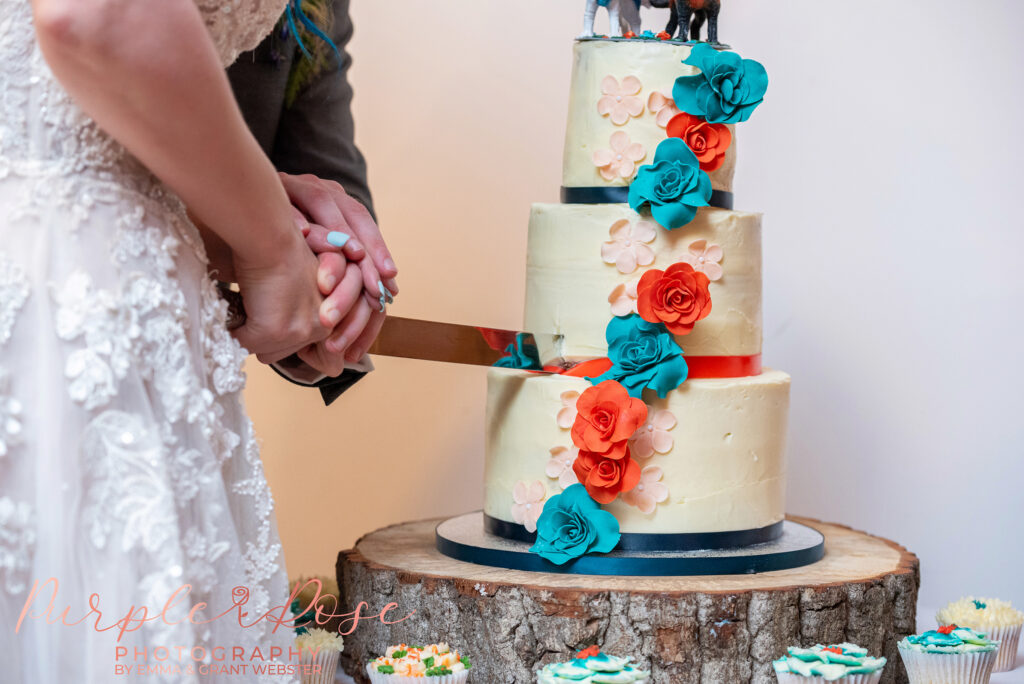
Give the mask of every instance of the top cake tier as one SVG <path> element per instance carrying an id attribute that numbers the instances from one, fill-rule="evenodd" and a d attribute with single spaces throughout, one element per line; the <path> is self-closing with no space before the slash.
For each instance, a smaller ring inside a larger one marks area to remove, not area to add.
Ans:
<path id="1" fill-rule="evenodd" d="M 678 77 L 700 73 L 698 68 L 681 63 L 690 56 L 692 46 L 652 40 L 611 41 L 607 40 L 582 40 L 575 43 L 573 68 L 563 165 L 563 187 L 581 188 L 629 186 L 634 166 L 651 162 L 658 144 L 666 138 L 666 126 L 679 111 L 673 102 L 672 87 Z M 719 168 L 709 174 L 714 190 L 731 192 L 736 156 L 735 126 L 728 125 L 733 137 Z"/>

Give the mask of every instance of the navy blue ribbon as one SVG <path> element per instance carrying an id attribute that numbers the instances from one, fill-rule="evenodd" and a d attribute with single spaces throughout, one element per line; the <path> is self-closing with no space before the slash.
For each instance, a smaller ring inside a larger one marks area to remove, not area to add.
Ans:
<path id="1" fill-rule="evenodd" d="M 820 535 L 815 542 L 804 547 L 766 553 L 684 556 L 665 554 L 635 557 L 621 553 L 585 555 L 561 565 L 557 565 L 525 549 L 521 551 L 479 547 L 449 539 L 435 532 L 435 545 L 439 552 L 448 557 L 465 562 L 520 571 L 571 574 L 628 576 L 683 576 L 747 574 L 783 570 L 810 565 L 824 557 L 824 537 Z"/>
<path id="2" fill-rule="evenodd" d="M 570 187 L 562 186 L 561 191 L 561 202 L 568 204 L 615 204 L 628 203 L 629 186 Z M 720 190 L 714 190 L 709 201 L 709 206 L 731 210 L 734 205 L 734 198 L 733 193 Z"/>
<path id="3" fill-rule="evenodd" d="M 616 550 L 637 552 L 660 551 L 676 551 L 715 550 L 738 548 L 771 541 L 779 538 L 783 532 L 783 520 L 766 527 L 736 531 L 704 533 L 678 533 L 664 534 L 642 533 L 622 533 Z M 508 522 L 484 514 L 484 530 L 490 534 L 507 539 L 532 544 L 536 539 L 536 533 L 528 533 L 523 525 Z"/>

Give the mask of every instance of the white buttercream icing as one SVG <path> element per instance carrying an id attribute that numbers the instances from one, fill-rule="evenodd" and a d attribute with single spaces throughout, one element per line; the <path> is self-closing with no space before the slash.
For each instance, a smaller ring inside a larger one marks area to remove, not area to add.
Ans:
<path id="1" fill-rule="evenodd" d="M 692 47 L 652 41 L 611 42 L 607 41 L 583 41 L 575 44 L 568 119 L 563 164 L 563 185 L 569 187 L 583 187 L 629 185 L 629 179 L 619 177 L 610 181 L 603 179 L 593 161 L 594 151 L 608 148 L 611 135 L 617 131 L 624 131 L 633 143 L 639 143 L 646 151 L 646 157 L 640 164 L 652 162 L 658 143 L 666 139 L 666 130 L 658 125 L 657 118 L 648 105 L 651 93 L 659 92 L 671 99 L 672 87 L 677 77 L 699 73 L 696 68 L 682 63 L 689 55 Z M 615 125 L 611 117 L 599 114 L 598 103 L 603 96 L 602 83 L 608 75 L 622 82 L 628 76 L 635 76 L 641 83 L 639 97 L 644 105 L 643 113 L 620 126 Z M 732 125 L 733 141 L 721 168 L 710 174 L 714 189 L 731 191 L 736 159 L 736 128 Z"/>
<path id="2" fill-rule="evenodd" d="M 641 464 L 660 466 L 670 496 L 648 515 L 619 499 L 604 507 L 618 519 L 622 533 L 674 533 L 731 531 L 757 528 L 776 523 L 784 517 L 785 489 L 785 443 L 788 415 L 789 375 L 771 369 L 759 376 L 745 378 L 689 380 L 662 400 L 647 392 L 644 397 L 652 413 L 667 409 L 680 419 L 672 430 L 673 446 L 666 454 L 655 454 Z M 488 375 L 488 393 L 485 435 L 485 512 L 495 518 L 512 522 L 512 490 L 518 480 L 541 480 L 548 488 L 548 498 L 562 491 L 558 478 L 544 476 L 553 446 L 573 447 L 569 430 L 558 426 L 557 414 L 563 407 L 562 392 L 584 392 L 591 383 L 579 378 L 493 368 Z"/>
<path id="3" fill-rule="evenodd" d="M 968 596 L 951 603 L 937 613 L 937 621 L 943 625 L 954 624 L 982 631 L 998 627 L 1007 627 L 1021 625 L 1024 621 L 1024 613 L 1013 608 L 1009 602 L 997 599 Z"/>
<path id="4" fill-rule="evenodd" d="M 605 330 L 613 315 L 608 296 L 619 286 L 639 278 L 646 269 L 664 269 L 680 261 L 694 241 L 705 240 L 721 247 L 723 276 L 709 285 L 712 312 L 695 326 L 690 334 L 675 338 L 686 354 L 696 356 L 746 356 L 760 354 L 762 338 L 762 282 L 761 215 L 717 209 L 700 209 L 695 220 L 686 226 L 670 231 L 658 228 L 650 245 L 655 257 L 653 264 L 626 275 L 601 259 L 601 245 L 609 239 L 609 227 L 624 218 L 634 222 L 641 218 L 625 204 L 538 204 L 533 207 L 529 228 L 524 329 L 541 335 L 536 339 L 544 363 L 560 356 L 577 360 L 607 356 Z M 545 334 L 562 336 L 556 346 Z"/>

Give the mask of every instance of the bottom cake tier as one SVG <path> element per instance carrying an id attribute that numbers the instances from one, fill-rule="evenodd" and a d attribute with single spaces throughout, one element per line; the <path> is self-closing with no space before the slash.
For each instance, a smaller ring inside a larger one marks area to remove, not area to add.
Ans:
<path id="1" fill-rule="evenodd" d="M 630 440 L 631 455 L 645 471 L 635 490 L 602 507 L 617 517 L 623 535 L 658 535 L 751 532 L 769 529 L 785 518 L 785 453 L 790 377 L 781 371 L 768 370 L 757 376 L 736 378 L 689 380 L 662 400 L 645 392 L 649 420 Z M 544 501 L 577 481 L 571 467 L 576 453 L 570 433 L 577 397 L 592 385 L 583 378 L 495 368 L 489 372 L 485 435 L 485 484 L 484 513 L 497 528 L 513 529 L 533 516 Z"/>

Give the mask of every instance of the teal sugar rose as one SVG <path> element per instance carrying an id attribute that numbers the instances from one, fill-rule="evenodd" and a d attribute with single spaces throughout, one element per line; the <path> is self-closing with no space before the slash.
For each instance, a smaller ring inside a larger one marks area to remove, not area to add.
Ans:
<path id="1" fill-rule="evenodd" d="M 587 553 L 607 553 L 614 549 L 620 538 L 619 523 L 613 515 L 600 509 L 599 505 L 590 497 L 583 485 L 577 483 L 568 487 L 560 494 L 548 499 L 537 523 L 537 540 L 530 550 L 557 565 L 562 565 Z"/>
<path id="2" fill-rule="evenodd" d="M 671 230 L 688 224 L 695 218 L 698 207 L 708 206 L 712 193 L 712 185 L 708 174 L 700 169 L 699 160 L 683 140 L 669 137 L 658 145 L 653 164 L 641 166 L 629 188 L 628 201 L 632 209 L 638 212 L 644 206 L 649 204 L 654 221 Z"/>
<path id="3" fill-rule="evenodd" d="M 679 387 L 688 377 L 688 367 L 682 355 L 683 351 L 662 323 L 652 323 L 644 320 L 634 313 L 626 317 L 613 317 L 606 330 L 606 335 L 612 367 L 604 374 L 596 378 L 586 378 L 595 385 L 609 379 L 617 381 L 625 387 L 630 396 L 641 399 L 643 389 L 648 388 L 654 390 L 660 398 L 664 398 L 668 392 Z"/>
<path id="4" fill-rule="evenodd" d="M 700 44 L 693 48 L 689 57 L 683 63 L 700 68 L 701 74 L 679 77 L 673 86 L 673 97 L 678 108 L 683 112 L 702 117 L 710 123 L 736 123 L 746 121 L 763 99 L 768 87 L 768 77 L 764 66 L 756 61 L 742 58 L 734 52 L 720 52 L 706 44 Z"/>
<path id="5" fill-rule="evenodd" d="M 501 367 L 528 370 L 543 370 L 537 347 L 532 344 L 527 344 L 524 340 L 526 336 L 522 333 L 518 333 L 514 344 L 508 346 L 505 350 L 505 355 L 492 365 L 496 367 Z"/>

